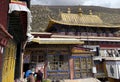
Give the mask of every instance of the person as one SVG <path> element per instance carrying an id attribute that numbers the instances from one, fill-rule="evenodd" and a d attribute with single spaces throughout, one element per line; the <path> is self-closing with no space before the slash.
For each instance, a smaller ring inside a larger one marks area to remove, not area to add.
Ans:
<path id="1" fill-rule="evenodd" d="M 30 73 L 31 73 L 33 72 L 29 69 L 28 69 L 25 74 L 25 78 L 29 77 Z"/>
<path id="2" fill-rule="evenodd" d="M 34 74 L 35 73 L 35 69 L 32 65 L 31 70 Z"/>
<path id="3" fill-rule="evenodd" d="M 35 82 L 35 80 L 33 74 L 34 73 L 29 73 L 29 75 L 27 79 L 27 82 Z"/>
<path id="4" fill-rule="evenodd" d="M 38 69 L 38 73 L 35 74 L 37 74 L 36 78 L 36 82 L 42 82 L 43 78 L 43 74 L 40 69 L 39 71 Z"/>

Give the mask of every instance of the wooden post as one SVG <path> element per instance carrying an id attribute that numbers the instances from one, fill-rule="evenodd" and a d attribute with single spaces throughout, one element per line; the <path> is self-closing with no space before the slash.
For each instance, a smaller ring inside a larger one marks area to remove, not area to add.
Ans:
<path id="1" fill-rule="evenodd" d="M 22 45 L 21 52 L 21 60 L 20 58 L 21 63 L 20 66 L 21 64 L 20 68 L 21 66 L 20 72 L 21 70 L 20 77 L 21 78 L 25 77 L 24 76 L 23 71 L 23 66 L 24 62 L 23 64 L 24 59 L 23 58 L 24 54 L 24 50 L 26 46 L 27 42 L 26 40 Z"/>
<path id="2" fill-rule="evenodd" d="M 73 58 L 70 58 L 69 60 L 70 72 L 70 79 L 74 79 L 74 65 Z"/>
<path id="3" fill-rule="evenodd" d="M 22 80 L 23 76 L 23 57 L 24 53 L 22 51 L 21 56 L 21 67 L 20 65 L 21 69 L 20 70 L 21 72 L 20 75 L 21 73 L 20 77 Z"/>
<path id="4" fill-rule="evenodd" d="M 44 79 L 47 79 L 47 62 L 45 62 L 44 69 Z"/>

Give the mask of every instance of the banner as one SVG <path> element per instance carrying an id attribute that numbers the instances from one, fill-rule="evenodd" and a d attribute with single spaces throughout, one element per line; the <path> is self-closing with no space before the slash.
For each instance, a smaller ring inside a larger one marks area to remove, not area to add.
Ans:
<path id="1" fill-rule="evenodd" d="M 117 61 L 113 62 L 115 61 L 109 61 L 105 63 L 107 64 L 106 65 L 108 77 L 110 77 L 116 79 L 120 79 L 120 62 L 115 62 Z"/>

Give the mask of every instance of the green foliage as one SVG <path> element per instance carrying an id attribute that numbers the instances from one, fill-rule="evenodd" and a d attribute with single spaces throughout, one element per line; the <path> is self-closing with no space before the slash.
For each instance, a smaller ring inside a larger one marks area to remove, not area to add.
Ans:
<path id="1" fill-rule="evenodd" d="M 43 82 L 50 82 L 52 81 L 48 79 L 44 79 Z"/>

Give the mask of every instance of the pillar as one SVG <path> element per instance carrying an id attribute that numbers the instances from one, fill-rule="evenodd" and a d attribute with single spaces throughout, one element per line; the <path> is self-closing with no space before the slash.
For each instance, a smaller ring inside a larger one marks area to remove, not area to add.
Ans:
<path id="1" fill-rule="evenodd" d="M 19 79 L 21 76 L 21 43 L 17 43 L 17 50 L 16 55 L 15 68 L 15 79 Z"/>
<path id="2" fill-rule="evenodd" d="M 70 72 L 70 79 L 74 79 L 74 62 L 73 58 L 70 58 L 69 60 Z"/>
<path id="3" fill-rule="evenodd" d="M 20 66 L 21 64 L 20 68 L 21 67 L 20 71 L 21 69 L 20 74 L 20 78 L 23 78 L 24 77 L 23 72 L 23 59 L 24 53 L 22 51 L 21 56 L 21 62 Z"/>

